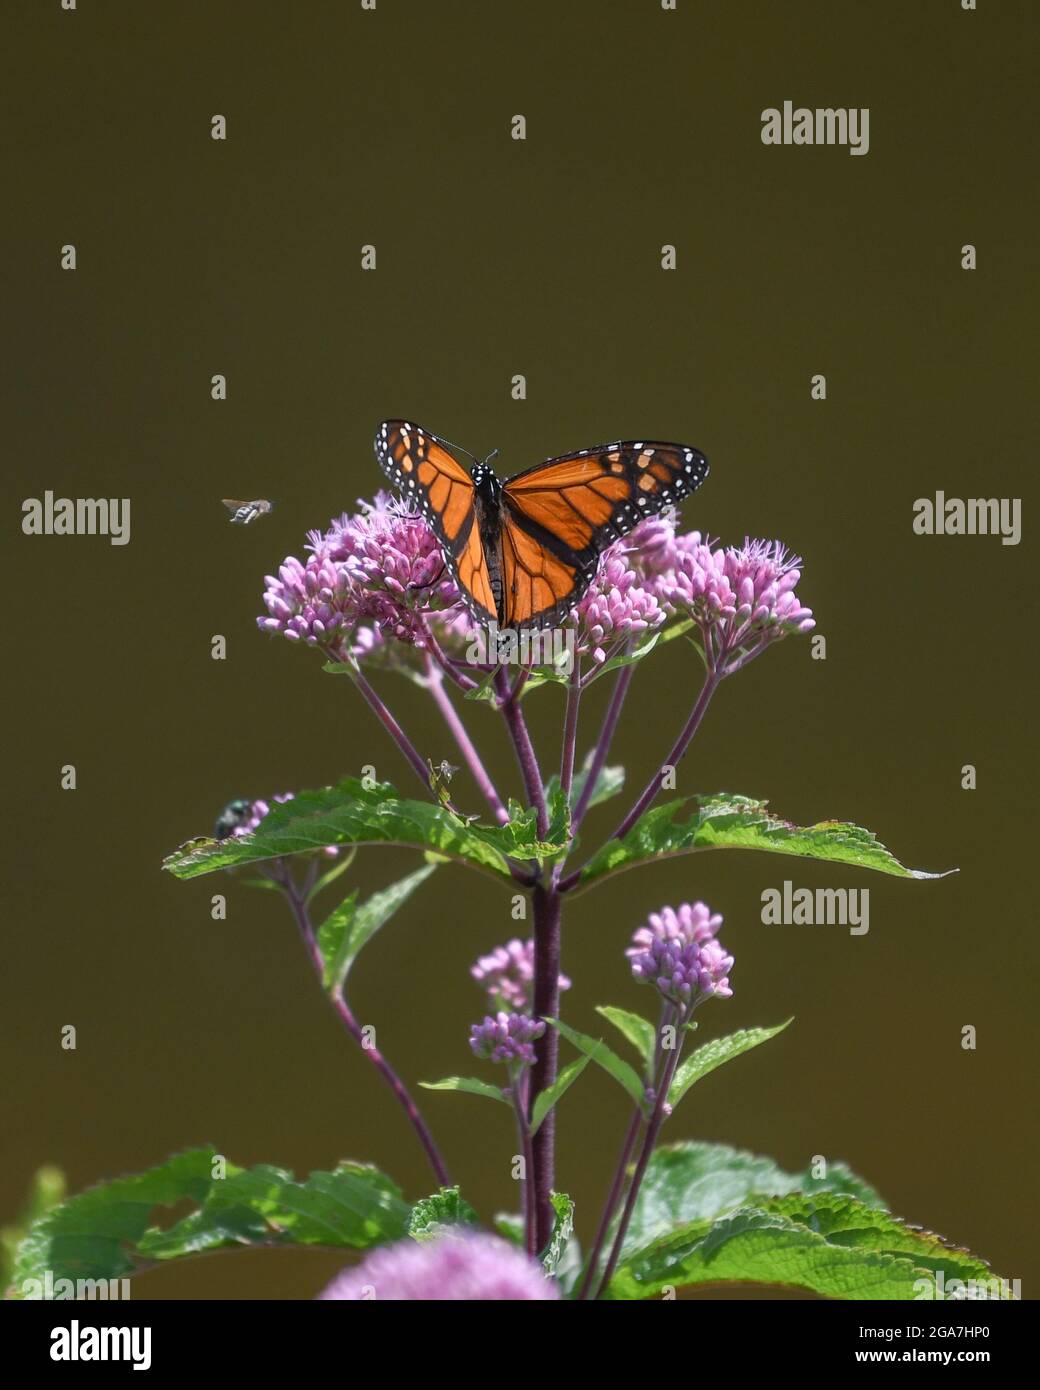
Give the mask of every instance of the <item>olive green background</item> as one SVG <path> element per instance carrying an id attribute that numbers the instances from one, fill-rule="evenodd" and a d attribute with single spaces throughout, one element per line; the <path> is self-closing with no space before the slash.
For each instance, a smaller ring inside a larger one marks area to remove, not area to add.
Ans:
<path id="1" fill-rule="evenodd" d="M 551 454 L 621 436 L 685 439 L 708 453 L 713 473 L 685 518 L 728 541 L 776 534 L 806 557 L 801 592 L 828 640 L 826 661 L 792 638 L 721 691 L 680 774 L 680 788 L 761 794 L 790 819 L 850 818 L 875 830 L 909 865 L 962 872 L 921 884 L 765 855 L 705 855 L 632 872 L 567 908 L 564 947 L 570 1020 L 596 1030 L 595 1003 L 647 1006 L 621 952 L 648 909 L 701 896 L 725 915 L 736 996 L 704 1012 L 708 1035 L 797 1015 L 784 1037 L 701 1084 L 671 1125 L 671 1136 L 729 1141 L 801 1168 L 815 1153 L 846 1159 L 879 1187 L 895 1211 L 968 1245 L 1035 1292 L 1036 1011 L 1033 584 L 1036 319 L 1035 6 L 1023 0 L 897 4 L 621 2 L 496 4 L 467 0 L 238 4 L 9 0 L 2 16 L 4 363 L 7 721 L 0 1218 L 12 1217 L 37 1164 L 62 1163 L 74 1190 L 208 1140 L 238 1163 L 272 1161 L 305 1173 L 347 1155 L 378 1162 L 415 1197 L 431 1185 L 414 1136 L 325 1006 L 281 901 L 228 880 L 179 883 L 158 871 L 163 853 L 201 832 L 228 798 L 324 784 L 367 763 L 411 793 L 408 770 L 357 699 L 309 653 L 256 633 L 263 578 L 315 528 L 380 485 L 370 439 L 382 417 L 406 415 L 515 471 Z M 359 963 L 352 998 L 407 1081 L 476 1070 L 465 1039 L 483 1001 L 467 974 L 474 956 L 513 934 L 507 890 L 452 866 L 439 871 Z M 337 1255 L 281 1253 L 217 1256 L 141 1277 L 137 1297 L 308 1297 L 341 1262 Z M 603 1074 L 586 1074 L 561 1112 L 558 1185 L 575 1195 L 585 1234 L 602 1199 L 627 1114 L 626 1098 Z M 468 1198 L 486 1215 L 509 1204 L 510 1115 L 469 1097 L 431 1094 L 423 1103 Z M 640 669 L 617 746 L 639 784 L 664 755 L 698 682 L 694 655 L 677 644 Z M 1023 497 L 1023 543 L 913 535 L 912 501 L 939 488 L 951 496 Z M 132 543 L 22 536 L 21 500 L 56 495 L 132 497 Z M 760 112 L 788 98 L 801 105 L 870 107 L 870 151 L 762 146 Z M 870 932 L 760 924 L 760 893 L 788 878 L 798 885 L 870 889 Z M 452 747 L 418 690 L 382 685 L 424 754 L 452 757 Z M 548 690 L 529 702 L 538 749 L 556 759 L 563 700 Z M 489 710 L 466 710 L 497 777 L 515 788 L 511 759 Z M 404 851 L 362 853 L 355 881 L 371 890 L 415 866 Z M 248 530 L 229 527 L 221 496 L 273 496 L 277 511 Z M 581 743 L 591 740 L 606 690 L 589 698 Z M 210 920 L 210 894 L 229 892 L 228 921 Z M 613 806 L 589 816 L 589 837 L 610 830 Z M 378 271 L 360 271 L 361 244 L 377 246 Z M 77 765 L 78 790 L 58 789 L 62 764 Z M 77 246 L 76 272 L 59 270 L 59 247 Z M 227 142 L 209 138 L 211 114 L 227 116 Z M 228 660 L 210 660 L 212 634 L 228 636 Z M 978 790 L 960 790 L 963 764 L 978 766 Z M 209 398 L 216 372 L 228 375 L 228 401 Z M 677 246 L 678 270 L 660 270 L 662 244 Z M 510 399 L 512 374 L 527 375 L 528 400 Z M 509 138 L 514 113 L 527 116 L 526 143 Z M 827 374 L 828 400 L 809 399 L 816 372 Z M 978 270 L 959 268 L 966 242 L 978 246 Z M 75 1053 L 58 1045 L 65 1023 L 79 1029 Z"/>

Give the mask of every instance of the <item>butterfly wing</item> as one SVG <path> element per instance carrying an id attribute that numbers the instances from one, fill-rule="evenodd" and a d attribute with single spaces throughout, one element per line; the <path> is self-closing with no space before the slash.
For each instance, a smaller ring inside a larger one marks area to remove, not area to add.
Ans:
<path id="1" fill-rule="evenodd" d="M 416 424 L 405 421 L 385 421 L 380 427 L 375 438 L 375 451 L 382 470 L 406 500 L 412 501 L 420 510 L 437 537 L 450 570 L 471 613 L 482 623 L 496 618 L 496 605 L 487 561 L 485 557 L 475 513 L 473 481 L 465 468 L 455 459 L 441 440 Z"/>
<path id="2" fill-rule="evenodd" d="M 502 545 L 506 627 L 541 627 L 557 622 L 581 599 L 593 576 L 602 550 L 647 518 L 686 498 L 702 484 L 710 469 L 701 451 L 680 443 L 618 442 L 551 459 L 509 479 L 503 490 Z"/>

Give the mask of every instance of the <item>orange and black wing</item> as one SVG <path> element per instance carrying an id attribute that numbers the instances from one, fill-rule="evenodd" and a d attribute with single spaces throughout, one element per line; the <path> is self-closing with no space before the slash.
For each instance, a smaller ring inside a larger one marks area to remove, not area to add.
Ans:
<path id="1" fill-rule="evenodd" d="M 709 471 L 706 457 L 694 448 L 681 444 L 639 441 L 615 443 L 552 459 L 509 479 L 503 490 L 502 538 L 505 626 L 547 626 L 562 619 L 583 595 L 594 574 L 602 551 L 645 519 L 686 498 L 702 484 Z"/>
<path id="2" fill-rule="evenodd" d="M 378 428 L 374 447 L 381 468 L 400 493 L 422 513 L 439 541 L 448 566 L 472 614 L 483 622 L 496 617 L 496 607 L 487 561 L 483 551 L 474 508 L 474 487 L 471 476 L 438 438 L 418 425 L 404 421 L 386 421 Z"/>

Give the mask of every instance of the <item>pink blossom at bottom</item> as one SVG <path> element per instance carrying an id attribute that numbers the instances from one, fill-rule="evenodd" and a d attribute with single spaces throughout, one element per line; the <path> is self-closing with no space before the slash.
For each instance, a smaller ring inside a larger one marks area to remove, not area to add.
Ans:
<path id="1" fill-rule="evenodd" d="M 543 1268 L 504 1240 L 484 1233 L 463 1237 L 445 1236 L 423 1244 L 408 1240 L 374 1250 L 361 1264 L 343 1270 L 317 1297 L 322 1300 L 510 1301 L 557 1300 L 561 1296 L 555 1282 L 545 1276 Z"/>

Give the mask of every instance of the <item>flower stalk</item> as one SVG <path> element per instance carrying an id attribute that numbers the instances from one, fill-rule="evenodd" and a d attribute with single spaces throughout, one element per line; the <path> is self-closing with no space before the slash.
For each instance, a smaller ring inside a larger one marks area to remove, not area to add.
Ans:
<path id="1" fill-rule="evenodd" d="M 262 629 L 322 650 L 329 660 L 346 666 L 357 689 L 430 795 L 465 821 L 431 773 L 432 761 L 414 744 L 361 669 L 404 670 L 425 686 L 498 828 L 510 825 L 511 805 L 500 794 L 446 686 L 481 695 L 488 677 L 493 698 L 472 703 L 499 712 L 519 769 L 526 808 L 533 810 L 538 841 L 549 839 L 550 811 L 543 774 L 521 705 L 534 667 L 522 662 L 515 674 L 470 655 L 477 631 L 433 533 L 420 513 L 382 494 L 369 507 L 309 536 L 307 562 L 290 557 L 267 582 Z M 719 548 L 693 532 L 677 536 L 673 519 L 658 514 L 603 551 L 596 574 L 566 623 L 572 662 L 567 679 L 559 768 L 560 791 L 569 803 L 572 842 L 596 793 L 635 674 L 665 628 L 691 634 L 705 661 L 705 681 L 663 765 L 676 768 L 696 736 L 720 682 L 743 669 L 786 633 L 810 631 L 814 619 L 795 594 L 800 562 L 776 542 L 746 541 L 743 547 Z M 557 1082 L 559 1032 L 543 1020 L 560 1018 L 561 919 L 564 896 L 578 884 L 582 868 L 565 871 L 568 849 L 540 861 L 506 856 L 511 874 L 529 892 L 534 933 L 530 942 L 513 941 L 479 960 L 473 971 L 497 1012 L 473 1027 L 470 1046 L 479 1058 L 508 1064 L 509 1086 L 524 1162 L 524 1244 L 529 1257 L 546 1250 L 554 1228 L 555 1112 L 550 1109 L 532 1135 L 534 1105 Z M 647 1095 L 630 1120 L 577 1296 L 602 1295 L 613 1278 L 659 1133 L 670 1111 L 668 1098 L 693 1010 L 709 996 L 728 997 L 730 958 L 714 938 L 721 920 L 700 903 L 652 915 L 628 952 L 635 978 L 656 988 L 662 996 L 661 1024 L 646 1070 Z M 440 1185 L 448 1184 L 447 1171 L 428 1128 L 401 1080 L 378 1051 L 368 1047 L 340 986 L 327 991 L 343 1025 L 384 1077 L 417 1133 Z M 582 692 L 622 657 L 579 795 L 573 798 Z M 281 860 L 276 875 L 320 979 L 325 969 L 306 904 L 316 869 L 299 889 Z M 664 782 L 658 769 L 608 838 L 624 839 L 654 802 Z M 543 679 L 560 681 L 559 668 L 546 665 Z"/>

